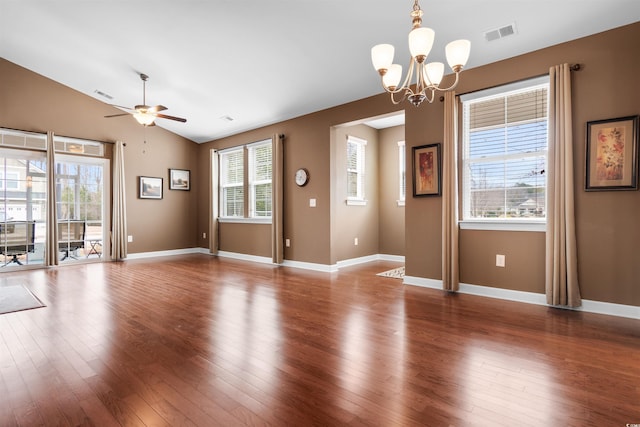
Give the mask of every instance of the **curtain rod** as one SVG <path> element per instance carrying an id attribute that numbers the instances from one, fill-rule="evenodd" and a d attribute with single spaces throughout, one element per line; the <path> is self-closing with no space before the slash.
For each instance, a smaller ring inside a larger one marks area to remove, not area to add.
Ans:
<path id="1" fill-rule="evenodd" d="M 482 90 L 490 89 L 495 87 L 502 86 L 505 84 L 516 83 L 518 82 L 548 75 L 548 73 L 544 73 L 546 74 L 542 74 L 535 76 L 533 76 L 514 81 L 502 84 L 475 90 L 463 93 L 456 93 L 456 96 L 467 95 L 465 94 L 476 92 Z M 572 71 L 578 71 L 582 70 L 581 64 L 577 63 L 575 64 L 570 64 L 569 68 Z M 444 101 L 444 96 L 442 96 L 438 99 L 442 102 Z"/>

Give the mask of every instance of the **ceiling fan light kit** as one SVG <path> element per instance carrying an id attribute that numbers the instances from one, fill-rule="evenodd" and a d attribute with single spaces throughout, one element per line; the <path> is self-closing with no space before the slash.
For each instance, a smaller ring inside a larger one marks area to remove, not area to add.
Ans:
<path id="1" fill-rule="evenodd" d="M 178 117 L 158 113 L 167 109 L 168 108 L 162 105 L 158 105 L 151 107 L 146 105 L 146 82 L 149 76 L 141 72 L 140 77 L 143 83 L 143 100 L 142 105 L 136 105 L 132 110 L 132 108 L 115 105 L 111 106 L 131 111 L 126 113 L 110 115 L 105 116 L 105 118 L 119 117 L 121 116 L 132 115 L 138 123 L 144 126 L 155 126 L 155 118 L 162 118 L 182 122 L 186 122 L 186 119 Z"/>
<path id="2" fill-rule="evenodd" d="M 421 27 L 423 12 L 420 7 L 417 0 L 415 0 L 411 14 L 412 20 L 412 29 L 409 34 L 408 39 L 411 56 L 408 73 L 404 81 L 400 84 L 402 77 L 402 66 L 398 64 L 393 64 L 394 48 L 391 44 L 381 44 L 374 46 L 371 50 L 371 56 L 373 65 L 381 77 L 383 89 L 389 93 L 393 104 L 398 104 L 407 98 L 413 105 L 418 106 L 425 100 L 432 104 L 436 91 L 446 92 L 455 88 L 459 80 L 459 75 L 468 60 L 470 52 L 470 42 L 466 40 L 456 40 L 446 45 L 446 59 L 455 75 L 455 80 L 452 85 L 446 88 L 441 88 L 440 84 L 444 75 L 444 64 L 440 62 L 426 63 L 426 59 L 432 48 L 436 32 L 429 28 Z M 401 99 L 395 100 L 395 94 L 401 94 Z M 415 83 L 411 82 L 415 73 Z M 414 84 L 415 88 L 410 87 Z"/>

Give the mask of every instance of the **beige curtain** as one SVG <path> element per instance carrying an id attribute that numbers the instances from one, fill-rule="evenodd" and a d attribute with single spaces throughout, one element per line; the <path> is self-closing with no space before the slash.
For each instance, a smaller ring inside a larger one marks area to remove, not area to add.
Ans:
<path id="1" fill-rule="evenodd" d="M 273 136 L 272 157 L 272 262 L 276 264 L 281 264 L 284 258 L 283 239 L 283 175 L 283 143 L 284 135 L 277 134 Z"/>
<path id="2" fill-rule="evenodd" d="M 457 100 L 454 92 L 445 92 L 444 115 L 444 138 L 442 154 L 442 258 L 442 272 L 443 290 L 454 292 L 459 289 L 458 217 L 458 178 L 457 163 L 458 159 L 457 150 Z"/>
<path id="3" fill-rule="evenodd" d="M 575 231 L 572 134 L 571 90 L 570 64 L 563 64 L 550 67 L 549 119 L 549 134 L 547 192 L 546 264 L 546 276 L 545 281 L 547 304 L 554 305 L 577 307 L 581 305 L 577 268 L 577 255 Z"/>
<path id="4" fill-rule="evenodd" d="M 44 258 L 44 262 L 45 266 L 54 266 L 59 264 L 58 239 L 57 232 L 58 228 L 57 219 L 56 188 L 55 166 L 56 168 L 55 155 L 54 133 L 50 130 L 47 134 L 47 184 L 46 227 L 46 236 L 45 240 L 46 244 Z"/>
<path id="5" fill-rule="evenodd" d="M 210 197 L 211 203 L 209 221 L 209 252 L 214 255 L 218 254 L 219 240 L 218 229 L 219 207 L 219 157 L 216 150 L 211 150 L 210 153 L 211 175 L 210 180 L 211 186 Z"/>
<path id="6" fill-rule="evenodd" d="M 127 258 L 127 233 L 126 210 L 125 176 L 124 157 L 124 143 L 121 141 L 116 141 L 114 149 L 113 182 L 113 199 L 112 228 L 111 255 L 113 260 L 121 260 Z"/>

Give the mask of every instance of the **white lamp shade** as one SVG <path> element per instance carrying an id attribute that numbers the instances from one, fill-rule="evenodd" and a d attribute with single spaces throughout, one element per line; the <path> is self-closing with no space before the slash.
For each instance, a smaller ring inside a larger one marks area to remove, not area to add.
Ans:
<path id="1" fill-rule="evenodd" d="M 412 29 L 410 32 L 408 37 L 409 39 L 409 47 L 411 55 L 415 58 L 420 55 L 427 56 L 430 52 L 433 45 L 434 39 L 434 33 L 433 29 L 422 27 Z"/>
<path id="2" fill-rule="evenodd" d="M 143 125 L 149 125 L 153 123 L 156 117 L 151 114 L 139 112 L 138 112 L 134 114 L 133 115 L 137 122 Z"/>
<path id="3" fill-rule="evenodd" d="M 381 44 L 374 46 L 371 50 L 371 57 L 373 65 L 376 70 L 389 69 L 393 61 L 394 53 L 394 46 L 389 44 Z"/>
<path id="4" fill-rule="evenodd" d="M 451 42 L 446 45 L 446 54 L 447 60 L 451 68 L 453 68 L 458 65 L 464 67 L 469 57 L 470 51 L 470 41 L 462 39 Z"/>
<path id="5" fill-rule="evenodd" d="M 383 77 L 383 84 L 388 88 L 395 88 L 399 85 L 402 75 L 402 66 L 397 64 L 392 64 L 388 69 L 387 73 Z"/>
<path id="6" fill-rule="evenodd" d="M 433 62 L 427 64 L 424 69 L 425 71 L 426 77 L 430 85 L 434 85 L 435 86 L 439 85 L 443 77 L 444 73 L 444 64 L 441 62 Z"/>

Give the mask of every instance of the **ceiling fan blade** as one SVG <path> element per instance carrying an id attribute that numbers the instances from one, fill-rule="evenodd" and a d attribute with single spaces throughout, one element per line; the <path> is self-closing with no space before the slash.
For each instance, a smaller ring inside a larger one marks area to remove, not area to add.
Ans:
<path id="1" fill-rule="evenodd" d="M 107 115 L 103 117 L 107 118 L 111 118 L 115 117 L 126 116 L 131 115 L 131 113 L 120 113 L 122 114 Z"/>
<path id="2" fill-rule="evenodd" d="M 162 105 L 157 105 L 155 106 L 147 109 L 149 110 L 146 111 L 150 112 L 157 113 L 157 112 L 167 110 L 168 108 Z"/>
<path id="3" fill-rule="evenodd" d="M 162 114 L 154 113 L 155 116 L 159 118 L 162 118 L 176 121 L 183 122 L 183 123 L 187 121 L 185 118 L 183 118 L 172 116 Z"/>
<path id="4" fill-rule="evenodd" d="M 128 110 L 135 110 L 129 107 L 122 106 L 111 104 L 109 104 L 110 106 L 123 109 Z"/>

